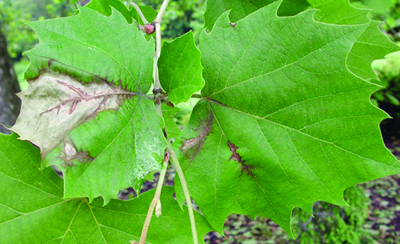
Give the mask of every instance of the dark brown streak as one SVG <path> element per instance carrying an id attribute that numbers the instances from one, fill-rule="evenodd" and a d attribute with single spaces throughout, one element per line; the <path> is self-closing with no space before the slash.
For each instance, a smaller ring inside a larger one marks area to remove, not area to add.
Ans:
<path id="1" fill-rule="evenodd" d="M 213 114 L 211 113 L 209 117 L 200 124 L 198 131 L 199 135 L 195 138 L 188 139 L 184 141 L 183 142 L 181 147 L 180 148 L 183 153 L 186 154 L 187 157 L 192 159 L 193 160 L 199 153 L 202 148 L 207 136 L 211 133 L 212 129 L 213 119 Z M 191 155 L 187 155 L 192 153 L 189 153 L 193 152 L 193 154 Z M 195 147 L 194 153 L 193 151 L 193 147 L 194 149 Z"/>
<path id="2" fill-rule="evenodd" d="M 228 145 L 232 154 L 232 156 L 228 159 L 231 160 L 233 159 L 241 164 L 241 173 L 243 174 L 244 172 L 252 178 L 254 178 L 252 171 L 254 168 L 255 167 L 245 164 L 245 162 L 237 152 L 238 147 L 234 146 L 236 145 L 232 143 L 228 140 Z M 230 108 L 230 107 L 216 100 L 210 98 L 206 98 L 207 101 L 212 102 L 221 106 L 228 108 Z M 221 130 L 223 129 L 221 128 L 220 128 Z M 227 139 L 226 135 L 225 136 Z"/>
<path id="3" fill-rule="evenodd" d="M 50 112 L 56 109 L 57 109 L 57 114 L 59 114 L 59 112 L 62 106 L 64 106 L 68 103 L 72 102 L 69 112 L 69 114 L 72 114 L 75 110 L 77 106 L 80 102 L 87 101 L 85 102 L 95 99 L 102 99 L 102 100 L 97 108 L 94 112 L 94 114 L 101 109 L 102 106 L 105 106 L 107 101 L 110 96 L 115 95 L 119 97 L 122 96 L 133 96 L 137 95 L 136 93 L 128 92 L 120 92 L 115 89 L 111 86 L 111 90 L 106 92 L 107 93 L 98 93 L 94 92 L 93 94 L 89 94 L 85 92 L 78 88 L 72 86 L 66 83 L 61 81 L 56 81 L 60 84 L 66 87 L 71 90 L 78 95 L 78 96 L 70 98 L 60 102 L 60 104 L 56 106 L 41 113 L 40 115 Z"/>
<path id="4" fill-rule="evenodd" d="M 221 106 L 229 108 L 228 106 L 218 101 L 207 97 L 208 98 L 205 98 L 207 101 L 215 103 Z"/>
<path id="5" fill-rule="evenodd" d="M 234 144 L 229 141 L 228 140 L 228 145 L 232 154 L 232 156 L 228 159 L 230 160 L 234 160 L 240 163 L 241 165 L 241 173 L 243 174 L 244 172 L 251 177 L 254 178 L 252 171 L 254 168 L 255 167 L 245 164 L 245 162 L 237 152 L 238 147 L 234 146 L 236 145 Z"/>

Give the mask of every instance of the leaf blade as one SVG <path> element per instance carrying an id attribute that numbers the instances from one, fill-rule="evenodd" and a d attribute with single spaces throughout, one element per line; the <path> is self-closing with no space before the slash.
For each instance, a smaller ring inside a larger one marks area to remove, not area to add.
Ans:
<path id="1" fill-rule="evenodd" d="M 314 201 L 322 200 L 344 205 L 343 191 L 348 187 L 357 183 L 397 173 L 400 169 L 399 163 L 383 144 L 378 125 L 388 115 L 371 105 L 369 97 L 378 87 L 355 76 L 348 70 L 346 61 L 353 44 L 368 25 L 360 26 L 342 26 L 328 25 L 313 21 L 313 12 L 308 11 L 293 17 L 283 18 L 276 16 L 277 2 L 257 11 L 231 26 L 226 13 L 218 20 L 210 33 L 203 33 L 200 39 L 200 47 L 206 84 L 201 94 L 206 98 L 196 106 L 194 115 L 179 141 L 175 142 L 174 147 L 180 159 L 191 194 L 212 226 L 220 231 L 227 216 L 232 213 L 246 214 L 252 217 L 260 215 L 273 219 L 289 233 L 291 213 L 294 207 L 299 207 L 311 213 Z M 300 33 L 307 33 L 307 40 Z"/>
<path id="2" fill-rule="evenodd" d="M 43 171 L 39 171 L 40 159 L 39 150 L 26 141 L 20 141 L 15 134 L 10 136 L 0 135 L 0 194 L 0 234 L 2 238 L 2 243 L 70 243 L 120 243 L 139 239 L 142 225 L 146 216 L 147 211 L 154 194 L 154 190 L 144 193 L 141 197 L 128 201 L 112 200 L 108 207 L 102 208 L 102 199 L 96 199 L 91 206 L 86 199 L 62 199 L 62 180 L 52 169 L 47 168 Z M 181 211 L 172 196 L 174 190 L 170 187 L 164 187 L 160 198 L 164 208 L 162 217 L 152 219 L 148 239 L 148 243 L 171 243 L 175 241 L 179 243 L 184 243 L 191 240 L 191 233 L 187 208 Z M 205 233 L 212 230 L 202 215 L 196 212 L 197 225 L 200 243 Z M 11 218 L 7 218 L 6 208 L 19 211 Z M 36 194 L 39 192 L 29 193 L 32 188 L 49 193 L 50 195 Z M 12 183 L 6 180 L 10 175 L 13 179 Z M 19 178 L 15 178 L 14 172 L 19 172 Z M 22 183 L 20 187 L 14 187 L 15 183 Z M 159 232 L 166 229 L 170 231 Z M 11 187 L 13 192 L 8 192 Z"/>
<path id="3" fill-rule="evenodd" d="M 201 55 L 195 44 L 194 39 L 193 32 L 188 32 L 188 33 L 176 39 L 170 43 L 164 42 L 161 54 L 158 62 L 160 82 L 164 90 L 167 92 L 169 101 L 175 104 L 177 104 L 188 101 L 193 94 L 203 88 L 204 82 L 202 75 Z"/>

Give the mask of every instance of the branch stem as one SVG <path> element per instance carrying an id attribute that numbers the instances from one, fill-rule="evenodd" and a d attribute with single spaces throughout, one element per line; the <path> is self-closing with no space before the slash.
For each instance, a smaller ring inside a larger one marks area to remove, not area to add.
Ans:
<path id="1" fill-rule="evenodd" d="M 185 197 L 188 208 L 189 217 L 191 226 L 193 241 L 194 244 L 199 244 L 198 239 L 196 225 L 193 208 L 190 195 L 186 181 L 181 167 L 180 166 L 178 159 L 175 153 L 170 146 L 170 151 L 169 151 L 171 155 L 170 158 L 171 163 L 174 167 L 179 176 L 179 178 L 181 182 Z"/>
<path id="2" fill-rule="evenodd" d="M 161 52 L 161 26 L 159 22 L 155 22 L 155 29 L 156 35 L 155 33 L 156 41 L 156 50 L 155 54 L 154 71 L 154 82 L 155 80 L 154 87 L 154 93 L 156 93 L 156 94 L 161 92 L 161 86 L 159 78 L 158 64 L 158 60 L 160 56 Z"/>
<path id="3" fill-rule="evenodd" d="M 160 197 L 166 172 L 168 166 L 169 154 L 167 153 L 165 157 L 165 158 L 162 170 L 161 169 L 160 175 L 157 186 L 156 192 L 150 205 L 148 211 L 142 230 L 142 231 L 139 244 L 145 244 L 149 227 L 154 210 L 159 203 L 160 201 Z"/>
<path id="4" fill-rule="evenodd" d="M 160 24 L 163 16 L 170 1 L 171 0 L 164 0 L 156 17 L 156 18 L 153 23 L 155 25 L 156 39 L 156 50 L 155 54 L 154 75 L 154 80 L 155 78 L 154 87 L 154 93 L 156 94 L 161 92 L 162 90 L 160 83 L 159 77 L 158 66 L 158 60 L 160 56 L 161 50 L 161 26 Z"/>
<path id="5" fill-rule="evenodd" d="M 129 5 L 131 5 L 135 8 L 139 15 L 145 25 L 149 23 L 142 12 L 139 6 L 131 0 L 129 1 Z"/>
<path id="6" fill-rule="evenodd" d="M 156 17 L 155 22 L 156 22 L 160 23 L 165 12 L 168 5 L 170 1 L 171 0 L 164 0 Z"/>

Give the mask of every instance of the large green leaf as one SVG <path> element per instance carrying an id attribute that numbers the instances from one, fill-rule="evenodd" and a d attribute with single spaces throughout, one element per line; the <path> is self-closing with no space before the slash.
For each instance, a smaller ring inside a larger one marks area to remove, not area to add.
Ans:
<path id="1" fill-rule="evenodd" d="M 116 196 L 120 190 L 132 186 L 139 191 L 142 183 L 146 178 L 147 173 L 161 169 L 166 143 L 162 130 L 164 123 L 162 117 L 157 113 L 153 103 L 146 99 L 144 94 L 149 90 L 152 82 L 152 73 L 154 45 L 153 41 L 147 42 L 135 24 L 129 24 L 117 10 L 109 18 L 90 9 L 80 7 L 80 12 L 77 16 L 54 20 L 38 22 L 32 24 L 41 39 L 40 45 L 28 53 L 32 63 L 26 77 L 30 79 L 29 88 L 20 94 L 22 101 L 21 113 L 16 124 L 12 129 L 24 140 L 28 140 L 40 147 L 45 166 L 56 165 L 65 173 L 65 197 L 89 197 L 91 200 L 102 195 L 106 203 Z"/>
<path id="2" fill-rule="evenodd" d="M 158 62 L 160 81 L 163 88 L 167 93 L 169 101 L 175 104 L 188 101 L 194 93 L 202 89 L 204 85 L 204 81 L 202 77 L 201 55 L 194 42 L 194 37 L 192 32 L 188 32 L 188 33 L 176 39 L 170 43 L 165 42 L 163 45 L 161 55 Z"/>
<path id="3" fill-rule="evenodd" d="M 369 25 L 343 26 L 320 23 L 313 20 L 314 11 L 308 11 L 295 16 L 282 18 L 276 15 L 279 3 L 274 3 L 250 15 L 231 27 L 227 12 L 219 18 L 212 31 L 201 35 L 200 46 L 206 84 L 202 92 L 204 99 L 195 107 L 190 123 L 174 146 L 181 160 L 191 194 L 212 226 L 220 231 L 227 216 L 232 212 L 252 216 L 261 215 L 272 219 L 286 230 L 290 231 L 290 219 L 293 208 L 299 207 L 311 213 L 313 202 L 321 200 L 344 206 L 343 190 L 355 184 L 400 172 L 400 164 L 384 146 L 379 129 L 379 122 L 388 116 L 370 103 L 369 98 L 379 87 L 355 76 L 346 68 L 347 56 L 359 36 L 367 29 Z"/>
<path id="4" fill-rule="evenodd" d="M 27 90 L 20 94 L 23 103 L 21 113 L 16 124 L 12 129 L 20 135 L 20 139 L 28 140 L 40 147 L 42 156 L 45 160 L 44 166 L 57 165 L 65 174 L 65 197 L 83 197 L 87 196 L 91 199 L 101 195 L 107 204 L 111 198 L 115 198 L 120 190 L 132 186 L 139 191 L 142 183 L 146 178 L 147 173 L 161 169 L 166 143 L 162 130 L 164 123 L 161 117 L 157 112 L 153 103 L 140 95 L 125 98 L 126 92 L 102 83 L 83 84 L 65 75 L 49 74 L 43 74 L 38 79 L 31 83 Z"/>
<path id="5" fill-rule="evenodd" d="M 114 11 L 109 18 L 91 9 L 79 7 L 79 15 L 65 18 L 41 21 L 30 23 L 30 27 L 34 29 L 39 36 L 40 44 L 32 50 L 26 53 L 31 60 L 31 64 L 26 74 L 26 79 L 33 79 L 39 76 L 43 70 L 52 70 L 58 72 L 67 73 L 81 81 L 86 82 L 96 80 L 105 80 L 116 85 L 121 85 L 127 90 L 145 93 L 149 90 L 153 80 L 152 76 L 154 45 L 154 40 L 147 41 L 135 22 L 128 24 L 120 12 Z"/>
<path id="6" fill-rule="evenodd" d="M 154 195 L 154 190 L 145 193 L 140 198 L 127 201 L 113 200 L 106 207 L 102 207 L 102 199 L 97 199 L 90 205 L 86 198 L 62 200 L 62 179 L 50 168 L 40 171 L 40 155 L 38 150 L 27 142 L 20 141 L 15 134 L 11 136 L 0 135 L 0 228 L 1 244 L 26 243 L 128 243 L 133 240 L 138 241 L 143 223 L 150 203 Z M 189 219 L 186 207 L 183 212 L 178 206 L 172 196 L 173 192 L 173 187 L 164 187 L 161 196 L 162 208 L 162 215 L 158 218 L 153 218 L 150 227 L 147 243 L 188 243 L 192 240 Z M 200 243 L 205 233 L 212 230 L 202 215 L 195 213 Z"/>

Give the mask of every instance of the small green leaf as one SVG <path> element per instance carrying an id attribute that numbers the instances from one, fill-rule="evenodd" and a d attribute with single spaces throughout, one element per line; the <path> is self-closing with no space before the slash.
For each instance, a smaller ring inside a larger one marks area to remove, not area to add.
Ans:
<path id="1" fill-rule="evenodd" d="M 202 73 L 203 69 L 201 63 L 200 51 L 197 48 L 194 41 L 193 33 L 191 31 L 186 34 L 176 39 L 170 43 L 164 42 L 162 49 L 161 55 L 158 62 L 160 81 L 163 88 L 167 93 L 169 101 L 175 104 L 188 101 L 193 94 L 194 93 L 200 90 L 204 87 L 204 81 L 202 77 Z"/>
<path id="2" fill-rule="evenodd" d="M 102 207 L 102 199 L 97 199 L 90 205 L 86 198 L 62 200 L 62 189 L 63 181 L 51 168 L 47 168 L 43 171 L 39 171 L 40 159 L 39 150 L 27 142 L 18 140 L 16 135 L 8 136 L 0 134 L 0 193 L 1 197 L 0 212 L 0 235 L 2 244 L 27 243 L 37 244 L 46 243 L 99 243 L 112 244 L 127 243 L 134 240 L 138 241 L 148 208 L 154 196 L 154 190 L 146 192 L 139 198 L 128 201 L 113 200 L 106 207 Z M 153 217 L 147 239 L 147 243 L 190 243 L 192 239 L 190 225 L 186 206 L 183 212 L 177 205 L 172 196 L 173 192 L 173 187 L 164 187 L 161 195 L 162 209 L 162 215 L 158 218 Z M 203 243 L 202 238 L 206 233 L 213 230 L 201 214 L 195 213 L 196 222 L 199 238 L 199 242 Z"/>

